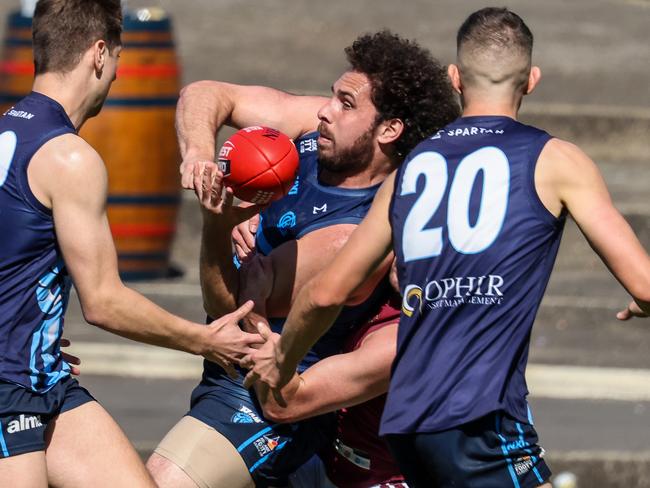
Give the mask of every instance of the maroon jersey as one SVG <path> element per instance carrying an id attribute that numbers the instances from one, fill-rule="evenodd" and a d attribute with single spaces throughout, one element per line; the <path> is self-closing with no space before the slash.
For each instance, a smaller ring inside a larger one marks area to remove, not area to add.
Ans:
<path id="1" fill-rule="evenodd" d="M 403 484 L 394 484 L 403 482 L 404 478 L 400 473 L 397 465 L 389 451 L 387 443 L 378 436 L 379 425 L 386 398 L 385 394 L 361 404 L 340 410 L 338 414 L 337 437 L 336 444 L 321 455 L 326 468 L 328 478 L 337 486 L 343 488 L 366 488 L 392 482 L 394 486 L 407 486 Z M 384 304 L 376 316 L 353 334 L 346 342 L 343 352 L 350 352 L 359 348 L 365 337 L 377 330 L 397 322 L 399 318 L 400 309 L 399 299 Z"/>

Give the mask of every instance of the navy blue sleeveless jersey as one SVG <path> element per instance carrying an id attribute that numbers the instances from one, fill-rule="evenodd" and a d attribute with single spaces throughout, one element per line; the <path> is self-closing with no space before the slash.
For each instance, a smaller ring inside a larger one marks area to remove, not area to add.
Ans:
<path id="1" fill-rule="evenodd" d="M 260 226 L 256 238 L 258 251 L 267 254 L 273 249 L 288 241 L 295 240 L 312 231 L 325 227 L 340 224 L 358 224 L 363 220 L 371 205 L 379 185 L 362 189 L 349 189 L 325 185 L 319 182 L 318 175 L 317 141 L 318 133 L 310 133 L 297 140 L 296 144 L 300 157 L 300 169 L 298 177 L 288 195 L 272 205 L 262 213 Z M 344 341 L 354 327 L 361 325 L 378 311 L 383 299 L 387 297 L 388 287 L 382 282 L 367 301 L 357 306 L 344 308 L 332 327 L 312 348 L 300 365 L 304 369 L 322 358 L 339 353 Z M 274 331 L 280 333 L 285 320 L 277 319 L 270 322 Z"/>
<path id="2" fill-rule="evenodd" d="M 0 241 L 0 379 L 21 385 L 35 392 L 46 392 L 69 373 L 69 367 L 60 355 L 59 342 L 63 327 L 63 318 L 67 303 L 70 283 L 56 239 L 51 211 L 39 202 L 30 189 L 27 177 L 27 167 L 35 152 L 52 138 L 76 131 L 64 110 L 57 102 L 39 93 L 33 92 L 0 117 L 0 235 L 4 237 Z"/>
<path id="3" fill-rule="evenodd" d="M 281 199 L 273 203 L 262 212 L 256 239 L 257 251 L 265 255 L 286 242 L 298 239 L 310 232 L 324 227 L 342 224 L 359 224 L 365 216 L 371 205 L 379 185 L 362 189 L 351 189 L 329 186 L 320 182 L 318 176 L 319 168 L 317 148 L 317 131 L 303 136 L 295 141 L 300 160 L 299 173 L 289 193 Z M 330 330 L 320 338 L 300 364 L 301 371 L 323 358 L 339 353 L 345 340 L 350 332 L 374 316 L 388 295 L 389 285 L 385 279 L 364 303 L 351 307 L 345 307 Z M 280 333 L 286 318 L 271 318 L 270 325 L 275 332 Z M 224 372 L 217 365 L 206 361 L 206 368 Z"/>
<path id="4" fill-rule="evenodd" d="M 556 218 L 541 204 L 534 185 L 534 174 L 538 156 L 550 137 L 547 133 L 500 115 L 460 118 L 417 146 L 397 173 L 390 215 L 403 301 L 398 336 L 398 348 L 381 429 L 382 434 L 442 431 L 481 417 L 493 411 L 502 410 L 522 421 L 528 421 L 527 388 L 524 375 L 532 325 L 555 260 L 564 224 L 564 217 Z"/>

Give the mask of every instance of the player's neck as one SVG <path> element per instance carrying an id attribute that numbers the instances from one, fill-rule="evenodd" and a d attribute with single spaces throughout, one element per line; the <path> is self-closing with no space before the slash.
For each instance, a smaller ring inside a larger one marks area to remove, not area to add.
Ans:
<path id="1" fill-rule="evenodd" d="M 477 116 L 502 116 L 509 117 L 516 120 L 519 111 L 508 106 L 503 106 L 491 104 L 474 104 L 463 107 L 462 117 Z"/>
<path id="2" fill-rule="evenodd" d="M 322 168 L 319 174 L 319 180 L 325 184 L 342 188 L 366 188 L 374 186 L 383 182 L 386 178 L 396 167 L 390 160 L 383 159 L 380 161 L 373 161 L 367 168 L 360 172 L 352 173 L 332 172 Z"/>
<path id="3" fill-rule="evenodd" d="M 490 94 L 482 94 L 479 96 L 471 97 L 464 95 L 462 101 L 463 111 L 461 115 L 465 117 L 472 116 L 504 116 L 517 120 L 519 108 L 521 104 L 521 97 L 506 98 L 495 96 L 490 96 Z"/>
<path id="4" fill-rule="evenodd" d="M 76 129 L 79 129 L 88 117 L 89 96 L 84 84 L 77 79 L 74 75 L 64 75 L 56 73 L 47 73 L 36 76 L 33 86 L 33 91 L 43 94 L 56 101 L 61 105 L 70 119 Z"/>

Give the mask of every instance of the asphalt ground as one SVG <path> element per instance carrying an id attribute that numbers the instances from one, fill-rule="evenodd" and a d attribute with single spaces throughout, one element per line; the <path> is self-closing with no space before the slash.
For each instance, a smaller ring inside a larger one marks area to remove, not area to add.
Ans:
<path id="1" fill-rule="evenodd" d="M 617 322 L 613 315 L 628 297 L 590 249 L 574 224 L 569 223 L 547 294 L 538 315 L 531 341 L 529 377 L 532 406 L 540 436 L 554 471 L 575 471 L 581 487 L 650 487 L 650 333 L 648 321 Z M 650 140 L 650 8 L 649 0 L 586 0 L 533 2 L 520 0 L 507 5 L 524 17 L 536 36 L 534 62 L 542 67 L 543 79 L 537 90 L 525 101 L 522 118 L 578 143 L 599 163 L 616 204 L 650 249 L 650 201 L 648 197 Z M 209 0 L 132 2 L 129 6 L 157 5 L 168 11 L 174 20 L 177 51 L 185 83 L 201 79 L 220 79 L 240 83 L 269 85 L 299 93 L 327 93 L 333 80 L 345 69 L 342 50 L 359 33 L 387 27 L 418 40 L 445 63 L 453 61 L 455 31 L 468 13 L 486 4 L 472 0 L 408 1 L 367 0 L 316 2 L 305 0 Z M 143 456 L 147 455 L 170 426 L 187 410 L 190 391 L 198 380 L 200 360 L 186 355 L 138 345 L 95 329 L 84 322 L 77 300 L 72 298 L 65 331 L 83 362 L 81 380 L 118 420 Z M 198 281 L 199 210 L 191 194 L 184 194 L 171 261 L 184 273 L 176 279 L 134 283 L 134 287 L 170 311 L 199 322 L 203 317 Z M 0 17 L 17 8 L 19 1 L 2 0 Z"/>

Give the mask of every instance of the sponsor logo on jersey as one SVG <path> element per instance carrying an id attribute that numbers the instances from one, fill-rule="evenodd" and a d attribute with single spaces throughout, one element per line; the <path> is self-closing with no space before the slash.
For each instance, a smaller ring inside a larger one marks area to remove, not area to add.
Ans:
<path id="1" fill-rule="evenodd" d="M 251 409 L 243 405 L 241 405 L 236 413 L 232 415 L 231 420 L 232 423 L 263 423 L 262 419 Z"/>
<path id="2" fill-rule="evenodd" d="M 313 138 L 309 139 L 300 141 L 299 150 L 300 153 L 302 154 L 306 152 L 312 152 L 317 151 L 318 147 L 317 146 L 317 140 L 316 138 Z"/>
<path id="3" fill-rule="evenodd" d="M 439 131 L 436 135 L 435 135 L 430 139 L 439 139 L 442 134 L 452 137 L 463 137 L 479 135 L 488 134 L 493 134 L 500 135 L 504 134 L 504 130 L 500 129 L 490 129 L 479 127 L 465 127 L 463 128 L 458 128 Z"/>
<path id="4" fill-rule="evenodd" d="M 504 301 L 503 294 L 504 279 L 499 275 L 487 275 L 478 277 L 472 276 L 448 278 L 429 281 L 424 287 L 413 284 L 406 285 L 403 292 L 402 313 L 408 317 L 412 317 L 417 309 L 420 313 L 424 305 L 430 309 L 445 308 L 453 308 L 464 304 L 479 305 L 499 305 Z"/>
<path id="5" fill-rule="evenodd" d="M 34 114 L 27 112 L 23 111 L 19 111 L 12 109 L 11 109 L 2 114 L 8 116 L 26 119 L 29 120 L 33 118 Z"/>
<path id="6" fill-rule="evenodd" d="M 296 179 L 294 182 L 292 187 L 288 193 L 288 195 L 297 195 L 299 190 L 299 177 L 296 177 Z"/>
<path id="7" fill-rule="evenodd" d="M 27 416 L 20 414 L 19 418 L 11 421 L 7 424 L 7 430 L 8 434 L 11 434 L 44 426 L 43 425 L 40 416 L 35 415 Z"/>
<path id="8" fill-rule="evenodd" d="M 422 289 L 415 285 L 408 285 L 404 291 L 403 297 L 402 312 L 408 317 L 412 316 L 416 308 L 415 303 L 417 304 L 417 308 L 420 313 L 422 310 Z"/>
<path id="9" fill-rule="evenodd" d="M 527 473 L 533 466 L 533 462 L 530 456 L 526 456 L 516 459 L 514 462 L 514 468 L 517 476 L 521 476 Z"/>
<path id="10" fill-rule="evenodd" d="M 260 456 L 263 456 L 270 453 L 275 450 L 278 446 L 279 442 L 279 436 L 271 436 L 263 435 L 263 436 L 255 440 L 254 444 Z"/>

